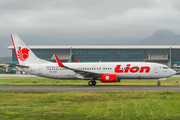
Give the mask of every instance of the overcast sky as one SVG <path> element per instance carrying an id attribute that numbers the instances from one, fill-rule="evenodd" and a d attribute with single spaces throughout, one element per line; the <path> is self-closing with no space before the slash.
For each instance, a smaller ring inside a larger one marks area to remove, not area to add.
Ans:
<path id="1" fill-rule="evenodd" d="M 10 33 L 16 33 L 28 44 L 36 45 L 45 44 L 57 45 L 70 44 L 80 44 L 80 42 L 91 44 L 91 40 L 97 40 L 101 41 L 105 40 L 125 38 L 142 38 L 146 37 L 150 35 L 156 31 L 162 29 L 167 29 L 177 34 L 180 34 L 180 0 L 0 0 L 0 38 L 1 36 L 0 42 L 6 45 L 4 49 L 11 44 Z M 1 52 L 0 51 L 1 56 L 8 56 Z"/>

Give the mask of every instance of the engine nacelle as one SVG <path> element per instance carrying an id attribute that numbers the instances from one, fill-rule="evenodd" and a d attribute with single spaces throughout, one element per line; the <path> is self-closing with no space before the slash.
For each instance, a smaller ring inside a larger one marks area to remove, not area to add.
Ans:
<path id="1" fill-rule="evenodd" d="M 120 78 L 119 80 L 116 74 L 104 74 L 100 76 L 101 83 L 102 82 L 120 82 Z"/>

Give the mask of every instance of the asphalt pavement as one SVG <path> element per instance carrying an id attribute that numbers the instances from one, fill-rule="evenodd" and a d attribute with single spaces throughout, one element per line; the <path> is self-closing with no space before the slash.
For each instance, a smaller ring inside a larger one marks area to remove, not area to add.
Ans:
<path id="1" fill-rule="evenodd" d="M 0 90 L 4 90 L 21 91 L 148 91 L 157 90 L 174 91 L 180 91 L 180 86 L 160 85 L 162 86 L 148 85 L 98 85 L 94 86 L 82 85 L 0 85 Z"/>

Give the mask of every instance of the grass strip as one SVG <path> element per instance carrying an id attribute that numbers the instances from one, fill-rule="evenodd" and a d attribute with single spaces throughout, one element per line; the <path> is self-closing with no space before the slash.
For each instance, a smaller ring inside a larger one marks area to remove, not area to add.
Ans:
<path id="1" fill-rule="evenodd" d="M 14 85 L 88 85 L 88 81 L 90 80 L 63 80 L 53 79 L 38 77 L 9 77 L 7 78 L 0 78 L 0 84 L 3 85 L 11 85 L 9 84 Z M 98 80 L 96 81 L 97 83 L 97 85 L 157 85 L 157 80 L 151 79 L 153 80 L 144 80 L 146 79 L 138 80 L 130 80 L 122 79 L 121 82 L 105 83 L 103 83 Z M 164 81 L 161 81 L 161 85 L 180 85 L 180 77 L 179 79 L 171 80 L 168 79 Z"/>
<path id="2" fill-rule="evenodd" d="M 57 120 L 62 119 L 60 120 L 75 119 L 82 120 L 86 119 L 91 120 L 103 119 L 107 120 L 114 119 L 118 119 L 131 120 L 129 119 L 138 120 L 144 120 L 159 119 L 163 120 L 167 119 L 176 120 L 180 118 L 180 103 L 179 105 L 180 97 L 180 92 L 158 91 L 113 91 L 97 92 L 91 91 L 87 92 L 83 91 L 74 91 L 68 92 L 58 91 L 60 92 L 52 91 L 0 91 L 0 119 L 15 119 L 19 120 L 24 119 L 28 120 L 37 119 L 46 120 L 50 119 Z"/>

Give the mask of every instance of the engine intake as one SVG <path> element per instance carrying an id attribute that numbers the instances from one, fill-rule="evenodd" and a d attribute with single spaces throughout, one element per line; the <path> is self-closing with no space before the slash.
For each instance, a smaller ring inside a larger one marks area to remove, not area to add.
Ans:
<path id="1" fill-rule="evenodd" d="M 100 76 L 101 83 L 102 82 L 120 82 L 120 79 L 118 79 L 117 74 L 104 74 Z"/>

